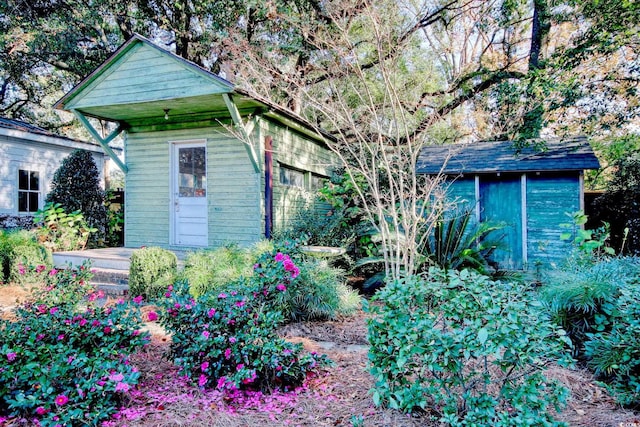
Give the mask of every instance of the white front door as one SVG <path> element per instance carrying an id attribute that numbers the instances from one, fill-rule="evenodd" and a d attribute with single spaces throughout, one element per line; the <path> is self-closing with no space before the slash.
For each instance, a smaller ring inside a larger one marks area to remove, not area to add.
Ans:
<path id="1" fill-rule="evenodd" d="M 172 244 L 183 246 L 207 246 L 208 242 L 207 205 L 207 174 L 206 141 L 189 141 L 187 142 L 172 142 Z"/>

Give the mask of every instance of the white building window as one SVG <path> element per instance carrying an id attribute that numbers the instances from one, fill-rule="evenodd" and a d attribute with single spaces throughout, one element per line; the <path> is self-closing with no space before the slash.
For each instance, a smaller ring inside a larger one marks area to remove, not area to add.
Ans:
<path id="1" fill-rule="evenodd" d="M 30 213 L 38 211 L 39 207 L 40 191 L 40 173 L 37 171 L 33 171 L 20 169 L 18 172 L 18 211 L 22 213 Z"/>

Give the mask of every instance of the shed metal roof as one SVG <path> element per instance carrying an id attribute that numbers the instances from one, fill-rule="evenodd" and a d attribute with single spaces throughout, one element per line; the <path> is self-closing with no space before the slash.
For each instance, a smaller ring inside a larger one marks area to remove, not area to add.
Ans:
<path id="1" fill-rule="evenodd" d="M 434 174 L 443 173 L 448 175 L 466 173 L 528 172 L 539 171 L 573 171 L 589 169 L 598 169 L 600 165 L 598 160 L 585 137 L 577 137 L 568 139 L 554 139 L 545 141 L 544 148 L 540 149 L 533 146 L 525 147 L 518 151 L 513 141 L 491 141 L 460 145 L 436 146 L 424 147 L 417 162 L 417 173 Z"/>

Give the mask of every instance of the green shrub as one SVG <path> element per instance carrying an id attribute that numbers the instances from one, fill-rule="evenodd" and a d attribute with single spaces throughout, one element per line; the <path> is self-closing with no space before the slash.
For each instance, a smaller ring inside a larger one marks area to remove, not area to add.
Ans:
<path id="1" fill-rule="evenodd" d="M 287 292 L 274 303 L 278 304 L 274 308 L 282 313 L 287 320 L 320 320 L 333 318 L 338 314 L 347 314 L 359 308 L 359 296 L 344 283 L 344 272 L 338 268 L 330 266 L 326 261 L 311 257 L 305 258 L 295 243 L 287 246 L 275 244 L 283 251 L 288 251 L 292 256 L 285 255 L 277 250 L 262 254 L 255 262 L 253 275 L 262 276 L 275 269 L 276 262 L 283 257 L 288 262 L 294 262 L 298 267 L 296 276 L 287 287 Z"/>
<path id="2" fill-rule="evenodd" d="M 583 260 L 578 260 L 574 263 L 565 264 L 559 269 L 549 273 L 545 278 L 546 283 L 540 291 L 540 296 L 551 314 L 553 321 L 565 329 L 572 342 L 574 357 L 584 360 L 584 344 L 587 339 L 587 335 L 594 332 L 607 330 L 611 324 L 611 317 L 617 309 L 617 302 L 621 289 L 631 284 L 640 274 L 640 261 L 636 258 L 603 258 L 600 262 L 585 264 Z"/>
<path id="3" fill-rule="evenodd" d="M 185 263 L 184 268 L 180 275 L 183 279 L 187 280 L 190 286 L 191 292 L 194 296 L 199 296 L 209 291 L 213 291 L 228 283 L 236 280 L 243 275 L 247 275 L 251 273 L 252 255 L 249 251 L 241 249 L 236 245 L 229 245 L 214 250 L 200 251 L 188 254 Z"/>
<path id="4" fill-rule="evenodd" d="M 67 212 L 81 212 L 90 229 L 96 230 L 90 237 L 88 243 L 90 247 L 102 246 L 106 237 L 108 222 L 107 209 L 105 205 L 105 193 L 100 184 L 100 175 L 91 153 L 83 150 L 74 150 L 61 164 L 55 173 L 51 185 L 51 190 L 46 199 L 47 203 L 59 204 Z"/>
<path id="5" fill-rule="evenodd" d="M 39 274 L 29 267 L 39 267 L 41 269 L 48 269 L 52 267 L 53 262 L 51 253 L 44 247 L 34 242 L 31 243 L 14 246 L 12 252 L 12 259 L 10 265 L 9 281 L 23 285 L 36 283 L 40 278 Z"/>
<path id="6" fill-rule="evenodd" d="M 502 426 L 559 425 L 549 412 L 552 408 L 559 409 L 565 404 L 567 389 L 542 375 L 546 366 L 555 361 L 569 362 L 563 344 L 567 339 L 562 330 L 552 324 L 522 285 L 493 282 L 486 277 L 466 270 L 444 272 L 433 267 L 425 278 L 413 277 L 388 285 L 374 297 L 383 305 L 371 305 L 369 309 L 376 316 L 368 321 L 370 348 L 371 372 L 375 379 L 373 400 L 376 405 L 385 404 L 405 411 L 430 410 L 438 416 L 440 422 L 454 426 Z"/>
<path id="7" fill-rule="evenodd" d="M 314 354 L 304 354 L 301 345 L 290 343 L 277 336 L 275 330 L 283 321 L 282 313 L 275 309 L 298 274 L 298 268 L 290 259 L 281 254 L 269 264 L 272 268 L 264 268 L 250 279 L 242 279 L 230 284 L 221 292 L 207 292 L 196 299 L 192 296 L 186 283 L 179 282 L 171 286 L 160 303 L 162 310 L 160 322 L 172 334 L 171 357 L 180 368 L 182 373 L 188 376 L 201 387 L 218 389 L 232 394 L 239 389 L 270 390 L 274 388 L 291 389 L 301 384 L 308 374 L 316 372 L 328 363 L 327 359 Z"/>
<path id="8" fill-rule="evenodd" d="M 46 426 L 65 425 L 96 425 L 110 417 L 121 405 L 128 393 L 138 382 L 139 374 L 128 361 L 130 354 L 148 341 L 148 335 L 140 333 L 141 320 L 138 306 L 121 303 L 106 307 L 93 305 L 97 295 L 88 284 L 91 274 L 87 266 L 77 269 L 55 270 L 39 270 L 44 286 L 37 288 L 31 300 L 16 310 L 17 321 L 0 320 L 0 414 L 28 419 L 38 425 Z"/>
<path id="9" fill-rule="evenodd" d="M 607 383 L 608 388 L 619 403 L 623 405 L 633 406 L 640 404 L 640 339 L 640 289 L 636 279 L 636 286 L 626 286 L 621 288 L 618 296 L 615 301 L 616 306 L 608 320 L 611 326 L 609 330 L 588 333 L 585 345 L 585 354 L 588 366 L 593 369 L 596 375 Z"/>
<path id="10" fill-rule="evenodd" d="M 640 345 L 637 338 L 640 331 L 640 257 L 604 258 L 592 264 L 565 265 L 563 270 L 557 272 L 548 278 L 549 284 L 542 289 L 541 294 L 543 299 L 547 304 L 554 320 L 565 328 L 574 345 L 574 355 L 593 370 L 598 377 L 605 382 L 615 398 L 623 405 L 631 405 L 640 403 Z"/>
<path id="11" fill-rule="evenodd" d="M 173 283 L 177 273 L 177 257 L 173 252 L 159 247 L 145 247 L 133 252 L 130 260 L 129 283 L 129 294 L 136 296 L 140 295 L 150 299 L 160 296 L 169 284 Z"/>
<path id="12" fill-rule="evenodd" d="M 97 229 L 89 227 L 82 213 L 78 210 L 68 213 L 59 203 L 47 203 L 44 208 L 36 213 L 34 220 L 37 224 L 36 233 L 40 242 L 52 251 L 68 251 L 84 249 L 91 233 Z"/>
<path id="13" fill-rule="evenodd" d="M 26 266 L 42 264 L 50 268 L 51 264 L 51 256 L 46 249 L 37 243 L 34 232 L 21 230 L 17 231 L 4 231 L 0 230 L 0 283 L 12 280 L 23 284 L 32 280 L 28 277 L 23 277 L 20 273 L 27 274 Z"/>

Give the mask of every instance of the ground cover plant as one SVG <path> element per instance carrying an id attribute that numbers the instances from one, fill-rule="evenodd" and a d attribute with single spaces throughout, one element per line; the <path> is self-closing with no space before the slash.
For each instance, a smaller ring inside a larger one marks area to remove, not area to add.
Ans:
<path id="1" fill-rule="evenodd" d="M 35 286 L 27 302 L 15 308 L 13 320 L 0 319 L 0 414 L 42 426 L 95 425 L 115 414 L 127 393 L 138 383 L 139 371 L 128 362 L 132 353 L 148 342 L 148 334 L 140 332 L 141 319 L 138 305 L 142 299 L 134 299 L 133 305 L 122 301 L 106 307 L 94 304 L 99 295 L 89 284 L 91 274 L 88 265 L 60 270 L 39 265 L 31 266 L 41 277 L 41 286 Z"/>
<path id="2" fill-rule="evenodd" d="M 382 304 L 370 306 L 375 317 L 369 320 L 369 330 L 371 373 L 376 381 L 372 401 L 405 411 L 426 411 L 441 423 L 454 426 L 489 425 L 495 426 L 562 425 L 552 417 L 552 411 L 561 409 L 567 401 L 567 390 L 557 382 L 546 377 L 542 372 L 554 362 L 569 363 L 571 359 L 564 347 L 567 339 L 560 327 L 554 326 L 526 289 L 515 283 L 504 284 L 467 270 L 446 272 L 432 267 L 427 276 L 410 278 L 387 285 L 374 299 Z"/>

